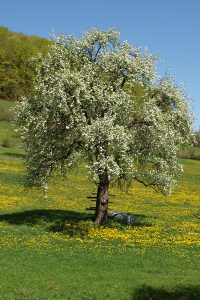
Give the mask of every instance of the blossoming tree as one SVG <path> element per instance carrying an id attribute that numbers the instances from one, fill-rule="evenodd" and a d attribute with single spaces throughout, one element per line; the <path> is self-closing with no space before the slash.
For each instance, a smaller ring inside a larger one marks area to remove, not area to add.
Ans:
<path id="1" fill-rule="evenodd" d="M 120 42 L 119 32 L 111 29 L 105 32 L 98 29 L 92 29 L 79 39 L 72 36 L 63 35 L 54 39 L 54 43 L 46 57 L 41 57 L 41 63 L 37 73 L 34 95 L 22 99 L 18 106 L 16 119 L 27 153 L 27 164 L 29 176 L 29 181 L 33 184 L 44 186 L 54 169 L 68 170 L 80 155 L 84 156 L 90 170 L 91 176 L 98 186 L 96 199 L 95 222 L 102 223 L 106 222 L 109 198 L 109 185 L 111 181 L 122 180 L 126 182 L 136 180 L 147 186 L 151 186 L 165 193 L 169 192 L 173 186 L 176 178 L 181 172 L 182 168 L 176 157 L 179 146 L 189 141 L 192 123 L 187 99 L 181 89 L 174 85 L 173 80 L 169 77 L 160 79 L 156 72 L 156 64 L 157 58 L 144 49 L 133 47 L 126 42 Z"/>

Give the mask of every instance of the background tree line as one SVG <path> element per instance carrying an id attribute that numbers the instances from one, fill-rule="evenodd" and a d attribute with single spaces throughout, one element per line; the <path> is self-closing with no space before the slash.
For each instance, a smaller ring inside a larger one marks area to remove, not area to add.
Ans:
<path id="1" fill-rule="evenodd" d="M 36 62 L 31 60 L 31 58 L 39 53 L 43 54 L 47 53 L 50 42 L 49 40 L 34 35 L 30 36 L 24 35 L 23 33 L 19 33 L 11 32 L 7 27 L 1 26 L 0 29 L 0 99 L 4 99 L 12 101 L 16 100 L 22 96 L 28 94 L 32 91 L 33 87 L 33 80 L 35 76 Z"/>

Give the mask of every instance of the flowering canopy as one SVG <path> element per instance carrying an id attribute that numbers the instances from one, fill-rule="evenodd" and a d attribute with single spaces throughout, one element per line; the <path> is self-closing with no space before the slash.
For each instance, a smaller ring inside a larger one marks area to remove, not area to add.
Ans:
<path id="1" fill-rule="evenodd" d="M 120 41 L 119 32 L 111 29 L 105 32 L 98 29 L 92 29 L 79 39 L 72 36 L 63 35 L 54 39 L 54 43 L 46 57 L 42 57 L 35 84 L 35 94 L 22 99 L 18 106 L 16 120 L 27 151 L 28 172 L 32 183 L 44 185 L 53 170 L 59 167 L 64 169 L 72 165 L 79 155 L 85 155 L 93 180 L 97 181 L 105 172 L 110 180 L 123 179 L 128 182 L 135 179 L 148 186 L 152 186 L 164 192 L 170 192 L 176 177 L 183 170 L 177 160 L 176 154 L 181 144 L 188 142 L 192 129 L 192 124 L 187 99 L 181 89 L 175 86 L 171 77 L 159 79 L 156 72 L 156 57 L 151 55 L 146 49 L 136 48 L 125 42 Z"/>

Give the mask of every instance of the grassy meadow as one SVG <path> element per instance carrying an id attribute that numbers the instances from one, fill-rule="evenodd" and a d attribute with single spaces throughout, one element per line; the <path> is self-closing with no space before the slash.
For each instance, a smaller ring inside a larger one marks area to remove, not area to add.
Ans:
<path id="1" fill-rule="evenodd" d="M 5 101 L 0 100 L 0 253 L 0 299 L 28 299 L 32 300 L 49 299 L 82 299 L 163 300 L 191 300 L 200 299 L 200 168 L 200 160 L 182 160 L 185 170 L 171 196 L 167 197 L 156 193 L 151 188 L 144 188 L 140 183 L 134 183 L 128 192 L 122 191 L 115 187 L 111 187 L 111 194 L 115 195 L 111 201 L 110 210 L 134 213 L 137 223 L 133 226 L 124 225 L 110 220 L 106 226 L 96 226 L 91 220 L 93 214 L 85 209 L 91 206 L 91 200 L 86 198 L 96 192 L 96 187 L 87 177 L 87 170 L 83 163 L 64 180 L 57 175 L 51 180 L 47 194 L 34 188 L 30 189 L 25 188 L 26 171 L 23 151 L 20 147 L 20 142 L 9 121 L 4 117 L 11 105 Z"/>

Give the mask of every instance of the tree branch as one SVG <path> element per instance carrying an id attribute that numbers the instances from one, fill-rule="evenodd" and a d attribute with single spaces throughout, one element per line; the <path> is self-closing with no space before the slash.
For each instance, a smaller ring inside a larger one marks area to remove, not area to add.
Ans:
<path id="1" fill-rule="evenodd" d="M 139 179 L 136 177 L 133 178 L 140 183 L 141 183 L 146 187 L 150 186 L 148 185 L 150 184 L 145 183 L 144 181 Z"/>
<path id="2" fill-rule="evenodd" d="M 144 180 L 139 179 L 136 177 L 134 177 L 135 180 L 142 184 L 146 187 L 156 187 L 156 184 L 155 184 L 151 183 L 153 184 L 148 184 L 143 181 Z"/>
<path id="3" fill-rule="evenodd" d="M 99 47 L 97 51 L 93 60 L 91 61 L 95 62 L 97 59 L 97 57 L 102 47 L 100 43 L 99 46 Z"/>
<path id="4" fill-rule="evenodd" d="M 128 129 L 130 129 L 135 126 L 138 125 L 143 125 L 150 126 L 151 124 L 152 123 L 139 119 L 141 120 L 134 119 L 136 120 L 134 120 L 130 123 L 127 125 Z"/>

